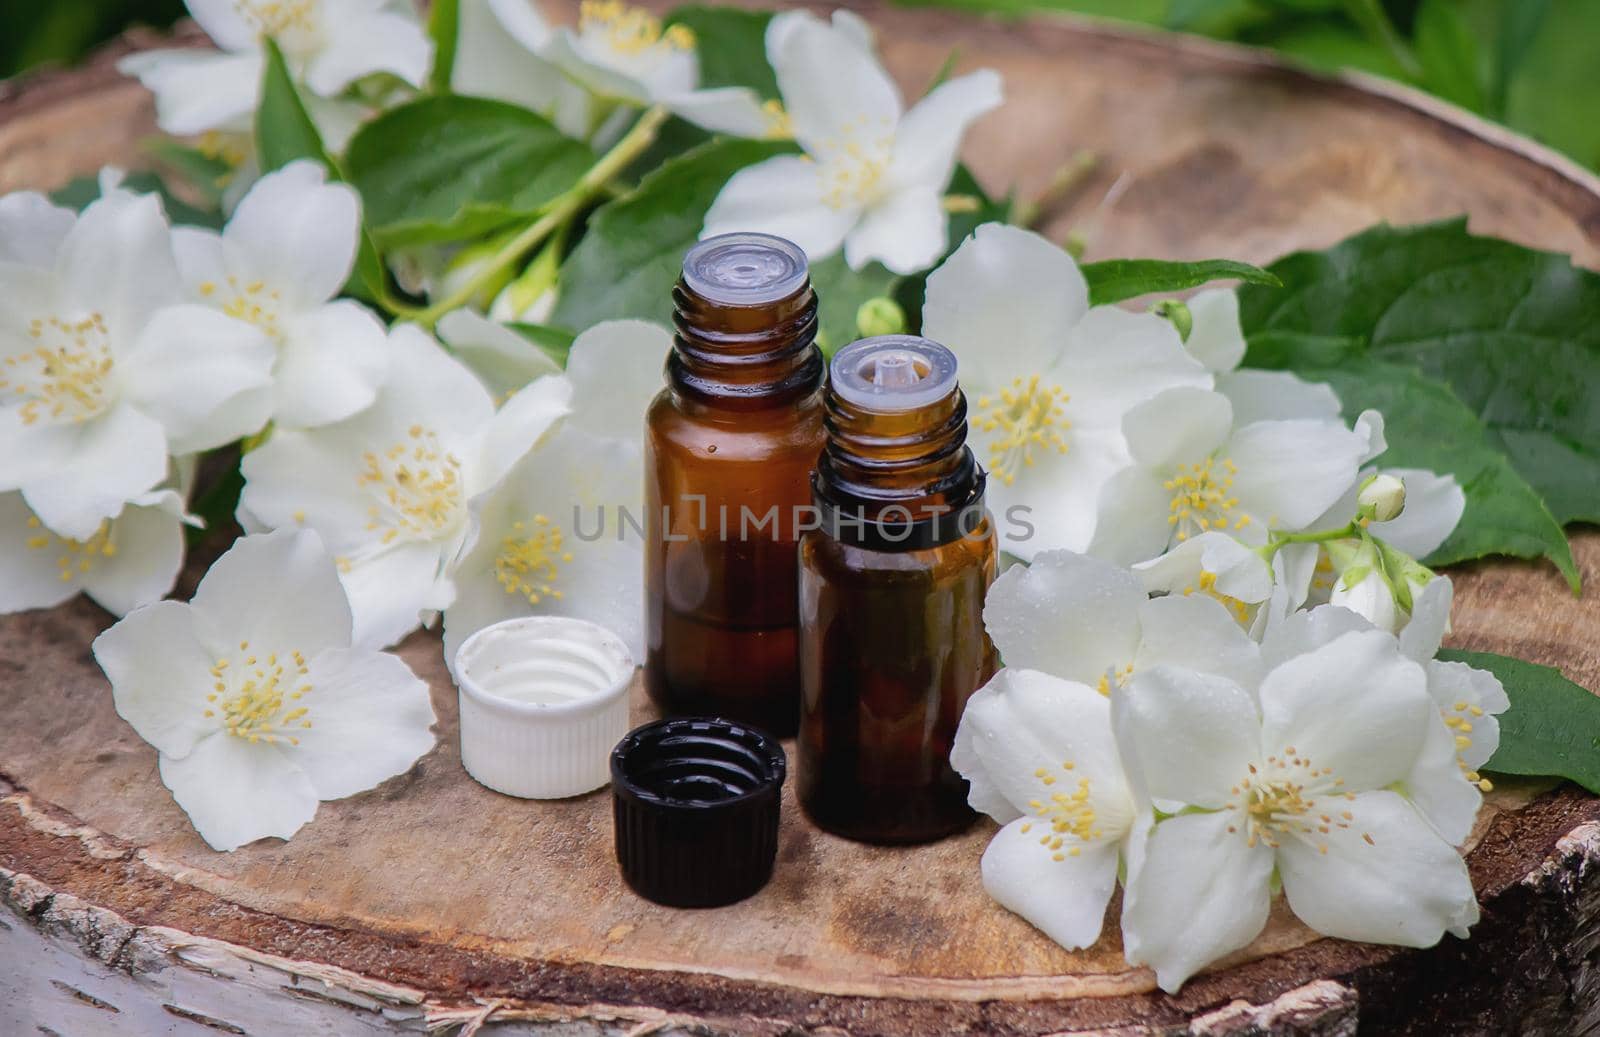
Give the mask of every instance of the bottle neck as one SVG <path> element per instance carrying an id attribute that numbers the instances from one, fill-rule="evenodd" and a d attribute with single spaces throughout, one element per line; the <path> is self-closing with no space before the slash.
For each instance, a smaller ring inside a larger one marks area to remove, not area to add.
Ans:
<path id="1" fill-rule="evenodd" d="M 877 412 L 858 407 L 831 391 L 827 394 L 825 424 L 829 439 L 818 464 L 814 486 L 819 502 L 870 522 L 925 522 L 975 507 L 981 515 L 983 476 L 967 444 L 967 406 L 964 394 L 956 387 L 948 396 L 928 406 L 904 412 Z"/>
<path id="2" fill-rule="evenodd" d="M 749 306 L 728 306 L 710 302 L 680 280 L 674 289 L 674 349 L 667 363 L 667 379 L 673 391 L 695 402 L 730 409 L 753 409 L 790 403 L 820 390 L 825 376 L 823 357 L 814 342 L 818 327 L 817 300 L 809 282 L 791 296 L 772 303 Z"/>

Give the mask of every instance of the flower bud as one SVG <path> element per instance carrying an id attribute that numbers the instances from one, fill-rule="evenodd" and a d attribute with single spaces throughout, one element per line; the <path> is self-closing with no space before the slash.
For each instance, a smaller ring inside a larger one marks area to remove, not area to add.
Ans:
<path id="1" fill-rule="evenodd" d="M 1362 483 L 1357 498 L 1360 515 L 1379 522 L 1389 521 L 1399 516 L 1404 509 L 1406 501 L 1406 489 L 1402 479 L 1391 474 L 1381 473 L 1369 477 Z"/>
<path id="2" fill-rule="evenodd" d="M 1349 540 L 1329 544 L 1329 555 L 1339 573 L 1329 598 L 1329 604 L 1346 608 L 1359 614 L 1379 628 L 1393 632 L 1401 626 L 1406 616 L 1398 602 L 1394 585 L 1386 571 L 1380 550 L 1371 539 Z"/>
<path id="3" fill-rule="evenodd" d="M 1186 343 L 1193 328 L 1193 315 L 1187 304 L 1177 298 L 1155 302 L 1148 308 L 1150 312 L 1171 322 L 1180 335 L 1180 339 Z"/>
<path id="4" fill-rule="evenodd" d="M 507 284 L 495 297 L 489 309 L 491 319 L 506 323 L 543 323 L 553 311 L 557 296 L 556 292 L 561 256 L 559 247 L 550 246 L 540 251 L 521 274 Z"/>
<path id="5" fill-rule="evenodd" d="M 871 337 L 905 333 L 907 326 L 906 317 L 902 308 L 892 299 L 882 296 L 866 299 L 856 312 L 856 322 L 858 331 L 862 337 Z"/>

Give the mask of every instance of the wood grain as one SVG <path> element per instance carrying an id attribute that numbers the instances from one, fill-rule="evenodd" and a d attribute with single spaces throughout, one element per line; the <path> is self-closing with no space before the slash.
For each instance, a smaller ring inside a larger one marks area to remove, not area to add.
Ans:
<path id="1" fill-rule="evenodd" d="M 1597 1004 L 1592 986 L 1600 800 L 1531 782 L 1501 787 L 1480 822 L 1469 861 L 1486 913 L 1474 939 L 1416 953 L 1316 939 L 1279 908 L 1258 943 L 1172 997 L 1155 992 L 1148 972 L 1126 967 L 1114 931 L 1089 952 L 1067 953 L 988 900 L 975 877 L 989 825 L 928 848 L 868 849 L 810 830 L 788 799 L 776 879 L 755 899 L 715 912 L 674 912 L 641 902 L 623 888 L 611 860 L 608 804 L 603 793 L 551 805 L 520 802 L 477 787 L 458 765 L 454 697 L 433 635 L 416 635 L 401 652 L 433 686 L 440 745 L 407 774 L 322 811 L 292 842 L 264 841 L 225 856 L 206 849 L 157 780 L 154 754 L 116 715 L 87 645 L 110 618 L 82 602 L 0 621 L 0 905 L 0 953 L 19 920 L 104 979 L 168 974 L 187 939 L 230 961 L 266 957 L 287 976 L 332 969 L 329 989 L 357 992 L 363 981 L 411 991 L 391 1006 L 395 1029 L 466 1023 L 493 1003 L 492 1026 L 703 1027 L 727 1033 L 1036 1034 L 1071 1030 L 1347 1033 L 1357 1020 L 1375 1032 L 1539 1032 L 1532 1023 Z M 1090 255 L 1267 260 L 1292 249 L 1322 247 L 1377 220 L 1404 223 L 1469 213 L 1473 228 L 1600 264 L 1600 184 L 1558 157 L 1395 89 L 1309 77 L 1237 50 L 1065 22 L 990 23 L 952 15 L 869 7 L 890 67 L 908 90 L 921 90 L 954 47 L 962 69 L 991 65 L 1007 77 L 1008 105 L 971 135 L 968 160 L 992 191 L 1015 185 L 1026 197 L 1084 148 L 1099 156 L 1094 176 L 1051 217 L 1051 234 L 1085 233 Z M 110 160 L 138 164 L 137 142 L 151 130 L 148 99 L 100 62 L 0 91 L 0 189 L 54 186 Z M 1547 566 L 1493 563 L 1459 570 L 1455 643 L 1560 665 L 1573 680 L 1600 688 L 1600 598 L 1574 599 Z M 1600 534 L 1582 533 L 1575 546 L 1586 580 L 1600 581 Z M 57 991 L 75 1014 L 88 1003 Z"/>

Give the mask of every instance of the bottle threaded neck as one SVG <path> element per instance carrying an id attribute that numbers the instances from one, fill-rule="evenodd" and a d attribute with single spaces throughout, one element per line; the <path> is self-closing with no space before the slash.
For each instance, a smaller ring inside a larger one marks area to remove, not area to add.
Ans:
<path id="1" fill-rule="evenodd" d="M 826 375 L 823 360 L 815 342 L 818 325 L 817 300 L 808 278 L 804 254 L 790 242 L 766 235 L 736 234 L 707 239 L 687 253 L 681 277 L 673 291 L 675 339 L 666 370 L 674 390 L 702 402 L 731 407 L 768 406 L 815 393 Z"/>
<path id="2" fill-rule="evenodd" d="M 897 520 L 920 521 L 971 505 L 975 495 L 981 495 L 982 475 L 967 444 L 967 402 L 955 378 L 955 358 L 942 345 L 909 336 L 887 336 L 856 343 L 837 354 L 831 366 L 824 421 L 828 439 L 817 468 L 816 491 L 832 506 L 872 521 L 884 520 L 892 509 Z"/>

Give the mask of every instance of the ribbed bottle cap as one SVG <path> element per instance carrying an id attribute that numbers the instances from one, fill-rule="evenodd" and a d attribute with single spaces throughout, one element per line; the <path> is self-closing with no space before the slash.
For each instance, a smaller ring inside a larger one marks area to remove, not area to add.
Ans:
<path id="1" fill-rule="evenodd" d="M 800 247 L 784 238 L 760 233 L 733 233 L 716 236 L 699 242 L 685 256 L 682 269 L 683 280 L 691 290 L 712 303 L 728 306 L 761 305 L 787 298 L 801 289 L 809 276 L 806 254 Z"/>
<path id="2" fill-rule="evenodd" d="M 718 717 L 661 720 L 635 729 L 617 745 L 611 757 L 616 855 L 624 878 L 636 893 L 651 901 L 672 907 L 713 907 L 734 903 L 759 891 L 771 877 L 777 849 L 782 784 L 786 774 L 786 758 L 778 741 L 758 729 Z"/>
<path id="3" fill-rule="evenodd" d="M 830 369 L 831 387 L 839 397 L 866 410 L 891 413 L 915 410 L 932 404 L 949 395 L 957 382 L 957 360 L 949 349 L 935 341 L 911 335 L 885 335 L 856 341 L 838 352 L 833 359 Z"/>
<path id="4" fill-rule="evenodd" d="M 628 728 L 628 691 L 635 664 L 621 638 L 596 624 L 574 618 L 544 616 L 514 618 L 483 628 L 466 639 L 456 653 L 452 668 L 459 691 L 460 741 L 462 764 L 475 780 L 496 791 L 523 798 L 550 799 L 579 795 L 607 784 L 608 753 Z"/>

